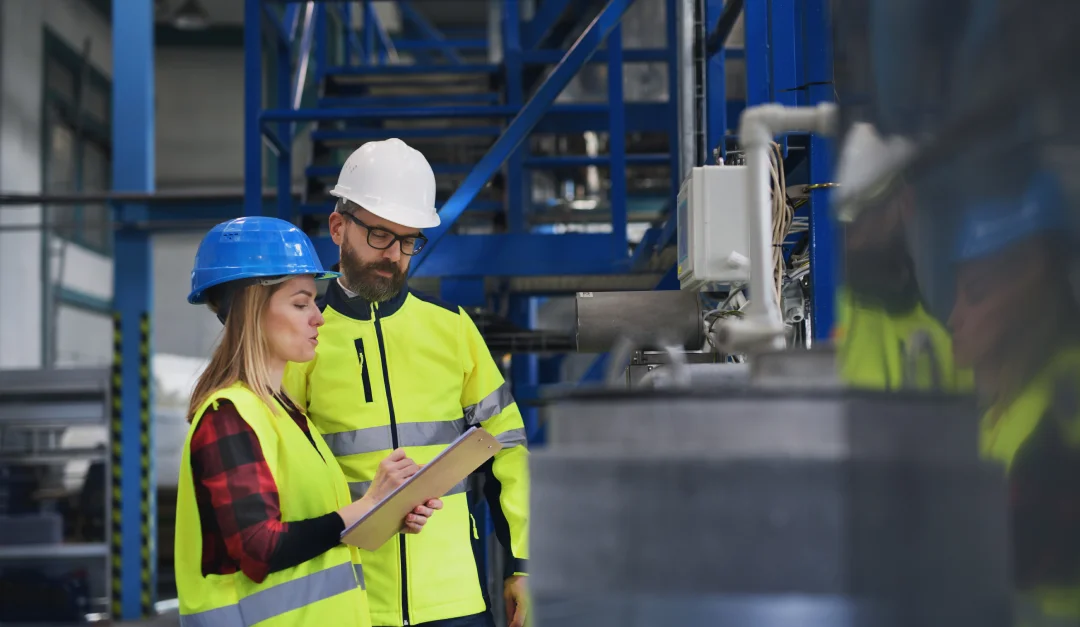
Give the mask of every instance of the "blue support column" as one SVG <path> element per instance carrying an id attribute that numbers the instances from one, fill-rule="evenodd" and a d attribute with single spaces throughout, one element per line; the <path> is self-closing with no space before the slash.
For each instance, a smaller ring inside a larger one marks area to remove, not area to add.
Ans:
<path id="1" fill-rule="evenodd" d="M 111 587 L 113 620 L 133 620 L 152 613 L 156 588 L 156 485 L 153 459 L 154 441 L 150 410 L 152 406 L 150 324 L 152 301 L 152 258 L 149 231 L 124 228 L 115 232 L 114 291 L 114 386 L 112 434 L 113 568 Z M 120 192 L 153 192 L 155 187 L 154 30 L 153 3 L 149 0 L 113 0 L 113 105 L 112 116 L 113 142 L 113 190 Z M 146 217 L 147 206 L 129 206 L 124 209 L 128 217 Z"/>
<path id="2" fill-rule="evenodd" d="M 363 5 L 363 25 L 364 29 L 363 50 L 363 59 L 360 65 L 367 65 L 372 64 L 377 57 L 375 40 L 376 28 L 375 8 L 371 0 L 364 0 Z"/>
<path id="3" fill-rule="evenodd" d="M 609 175 L 610 179 L 610 201 L 614 251 L 614 259 L 625 259 L 628 254 L 627 228 L 628 224 L 627 189 L 627 173 L 625 107 L 623 82 L 624 78 L 623 53 L 621 26 L 616 26 L 607 37 L 608 69 L 608 103 L 610 115 L 609 143 L 610 163 Z"/>
<path id="4" fill-rule="evenodd" d="M 719 148 L 720 152 L 719 156 L 721 161 L 726 153 L 724 140 L 728 127 L 726 85 L 726 52 L 722 46 L 717 52 L 707 59 L 706 68 L 706 131 L 707 147 L 710 151 L 707 155 L 709 163 L 714 163 L 711 151 Z M 723 0 L 706 0 L 706 24 L 711 26 L 717 23 L 723 11 L 724 4 Z"/>
<path id="5" fill-rule="evenodd" d="M 830 337 L 835 318 L 835 303 L 838 272 L 838 233 L 830 211 L 829 193 L 833 168 L 831 140 L 815 135 L 810 138 L 809 154 L 810 201 L 810 244 L 812 321 L 815 339 L 824 340 Z M 827 0 L 802 0 L 805 69 L 803 80 L 808 86 L 808 105 L 834 100 L 833 75 L 833 56 Z"/>
<path id="6" fill-rule="evenodd" d="M 277 156 L 277 195 L 278 217 L 291 222 L 295 215 L 291 190 L 293 132 L 289 122 L 280 122 L 278 126 L 277 134 L 282 144 Z M 291 49 L 287 42 L 279 41 L 276 46 L 276 55 L 275 66 L 277 74 L 276 102 L 279 108 L 291 108 L 292 90 Z"/>
<path id="7" fill-rule="evenodd" d="M 680 106 L 678 50 L 678 0 L 666 0 L 666 38 L 668 59 L 667 67 L 669 94 L 667 115 L 670 161 L 671 192 L 669 196 L 673 199 L 677 197 L 682 181 L 680 174 L 680 148 L 679 144 L 680 132 L 679 124 Z M 674 216 L 674 212 L 669 212 L 669 216 Z"/>
<path id="8" fill-rule="evenodd" d="M 519 0 L 504 0 L 502 10 L 503 62 L 505 74 L 507 105 L 517 108 L 522 106 L 524 99 L 522 35 Z M 523 166 L 527 144 L 523 140 L 522 145 L 513 150 L 505 166 L 507 205 L 507 223 L 510 233 L 520 233 L 526 231 L 526 176 L 531 176 Z"/>
<path id="9" fill-rule="evenodd" d="M 325 3 L 317 2 L 314 9 L 315 31 L 316 83 L 321 83 L 321 79 L 327 72 L 331 64 L 330 61 L 329 30 L 330 22 Z"/>
<path id="10" fill-rule="evenodd" d="M 747 88 L 746 97 L 747 107 L 770 102 L 772 94 L 771 86 L 772 82 L 769 48 L 769 3 L 761 0 L 752 0 L 744 3 L 745 55 L 745 67 Z"/>
<path id="11" fill-rule="evenodd" d="M 262 87 L 262 36 L 261 27 L 262 21 L 261 0 L 245 0 L 244 43 L 244 61 L 245 73 L 244 96 L 245 125 L 244 154 L 244 215 L 260 215 L 262 211 L 262 137 L 259 112 L 263 109 Z M 113 0 L 115 5 L 120 0 Z M 114 170 L 118 169 L 114 163 Z"/>

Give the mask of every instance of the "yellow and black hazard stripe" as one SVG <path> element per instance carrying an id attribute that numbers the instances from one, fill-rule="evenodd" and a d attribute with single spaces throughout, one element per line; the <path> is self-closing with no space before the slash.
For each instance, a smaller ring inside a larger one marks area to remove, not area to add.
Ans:
<path id="1" fill-rule="evenodd" d="M 151 430 L 150 323 L 148 313 L 144 312 L 139 319 L 139 438 L 140 474 L 139 478 L 140 520 L 140 606 L 143 617 L 154 614 L 154 565 L 156 538 L 155 502 L 156 494 L 153 477 Z M 110 428 L 111 438 L 111 606 L 113 617 L 121 617 L 123 609 L 123 491 L 122 474 L 124 453 L 123 440 L 123 331 L 121 314 L 114 311 L 113 358 L 111 388 L 112 407 Z"/>
<path id="2" fill-rule="evenodd" d="M 122 320 L 119 311 L 113 313 L 113 360 L 111 376 L 111 420 L 110 425 L 111 459 L 111 599 L 112 616 L 117 617 L 122 616 L 122 545 L 123 541 L 122 526 L 122 484 L 121 479 L 122 465 Z"/>
<path id="3" fill-rule="evenodd" d="M 140 556 L 141 607 L 143 616 L 154 615 L 154 564 L 156 537 L 156 516 L 151 514 L 156 511 L 156 491 L 152 474 L 152 453 L 150 423 L 151 410 L 150 406 L 151 394 L 150 359 L 150 321 L 148 312 L 143 312 L 140 318 L 139 353 L 140 423 L 140 533 L 141 537 Z"/>

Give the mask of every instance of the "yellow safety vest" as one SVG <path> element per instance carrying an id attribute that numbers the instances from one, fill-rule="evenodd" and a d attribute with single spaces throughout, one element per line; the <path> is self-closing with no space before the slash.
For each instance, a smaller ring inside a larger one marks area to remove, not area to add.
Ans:
<path id="1" fill-rule="evenodd" d="M 837 356 L 840 380 L 853 387 L 880 390 L 936 390 L 957 393 L 970 392 L 973 388 L 973 375 L 969 369 L 958 369 L 954 363 L 950 336 L 941 323 L 925 311 L 921 303 L 905 314 L 892 314 L 880 308 L 860 304 L 844 289 L 838 297 L 837 321 L 833 335 L 837 345 Z"/>
<path id="2" fill-rule="evenodd" d="M 1080 349 L 1071 348 L 1061 351 L 1049 359 L 1041 371 L 1005 409 L 999 412 L 989 411 L 983 416 L 980 435 L 980 449 L 983 457 L 1001 462 L 1007 472 L 1011 472 L 1017 454 L 1047 416 L 1055 397 L 1056 387 L 1061 384 L 1072 386 L 1080 394 Z M 1044 586 L 1022 594 L 1017 598 L 1018 613 L 1018 627 L 1031 627 L 1080 625 L 1080 586 Z M 1080 448 L 1080 414 L 1062 425 L 1066 439 L 1065 446 Z"/>
<path id="3" fill-rule="evenodd" d="M 325 321 L 314 361 L 288 365 L 284 384 L 293 399 L 301 403 L 336 455 L 356 499 L 366 491 L 381 459 L 398 446 L 419 464 L 428 462 L 471 425 L 482 425 L 506 447 L 483 468 L 485 488 L 497 536 L 508 551 L 508 573 L 525 573 L 527 557 L 528 455 L 522 417 L 502 375 L 471 318 L 461 309 L 432 301 L 406 289 L 389 301 L 372 305 L 358 298 L 349 299 L 336 281 L 331 283 L 322 304 Z M 430 518 L 420 535 L 400 535 L 372 553 L 361 551 L 367 577 L 372 620 L 375 625 L 407 625 L 476 614 L 486 609 L 471 540 L 476 533 L 468 508 L 467 482 L 462 482 L 443 497 L 444 509 Z"/>
<path id="4" fill-rule="evenodd" d="M 371 627 L 358 549 L 342 544 L 298 566 L 269 574 L 263 582 L 257 584 L 241 572 L 227 575 L 202 575 L 202 533 L 191 471 L 190 450 L 191 435 L 208 407 L 223 398 L 232 402 L 243 419 L 254 429 L 279 491 L 282 520 L 297 521 L 325 515 L 351 503 L 344 475 L 320 435 L 312 430 L 318 453 L 294 422 L 283 414 L 275 416 L 261 399 L 240 383 L 215 393 L 195 415 L 182 451 L 177 500 L 175 535 L 175 569 L 182 627 L 316 626 Z"/>

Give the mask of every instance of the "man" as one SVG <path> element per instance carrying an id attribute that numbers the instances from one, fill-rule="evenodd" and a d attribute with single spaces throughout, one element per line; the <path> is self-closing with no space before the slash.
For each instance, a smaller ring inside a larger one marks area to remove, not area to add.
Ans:
<path id="1" fill-rule="evenodd" d="M 509 625 L 521 627 L 525 621 L 528 508 L 527 448 L 522 418 L 507 385 L 474 323 L 464 311 L 410 291 L 405 283 L 410 260 L 427 242 L 421 231 L 441 223 L 434 206 L 435 180 L 431 167 L 421 154 L 398 139 L 365 143 L 346 160 L 332 193 L 339 201 L 328 222 L 331 235 L 340 252 L 340 279 L 332 283 L 320 303 L 325 317 L 314 361 L 289 365 L 285 377 L 287 391 L 304 406 L 339 461 L 356 499 L 362 495 L 374 476 L 378 461 L 400 446 L 418 463 L 427 463 L 470 425 L 481 425 L 505 446 L 481 471 L 497 537 L 508 554 L 504 594 Z M 419 535 L 400 535 L 373 553 L 362 554 L 373 625 L 390 626 L 493 627 L 472 549 L 472 538 L 480 535 L 469 512 L 465 481 L 443 497 L 444 508 Z"/>

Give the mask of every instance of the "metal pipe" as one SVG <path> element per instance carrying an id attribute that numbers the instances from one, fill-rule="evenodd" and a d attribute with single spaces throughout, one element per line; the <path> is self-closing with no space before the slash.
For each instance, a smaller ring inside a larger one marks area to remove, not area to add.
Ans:
<path id="1" fill-rule="evenodd" d="M 744 151 L 748 173 L 748 223 L 751 234 L 750 243 L 751 265 L 750 298 L 743 319 L 726 320 L 715 329 L 717 343 L 727 350 L 738 352 L 749 347 L 763 347 L 781 351 L 785 346 L 783 318 L 775 294 L 772 267 L 772 212 L 769 152 L 775 135 L 796 131 L 806 131 L 826 135 L 833 134 L 836 121 L 836 106 L 830 103 L 823 103 L 813 107 L 787 107 L 775 104 L 760 105 L 747 109 L 742 116 L 739 131 L 739 139 Z"/>
<path id="2" fill-rule="evenodd" d="M 679 0 L 676 11 L 677 19 L 678 97 L 679 157 L 679 181 L 685 180 L 692 168 L 696 165 L 695 152 L 696 119 L 695 106 L 695 76 L 694 59 L 695 37 L 694 19 L 697 0 Z"/>
<path id="3" fill-rule="evenodd" d="M 668 346 L 679 346 L 688 350 L 699 350 L 705 342 L 701 303 L 696 292 L 675 290 L 665 291 L 585 292 L 576 294 L 576 328 L 577 350 L 581 352 L 608 352 L 624 338 L 640 350 L 664 349 Z"/>

